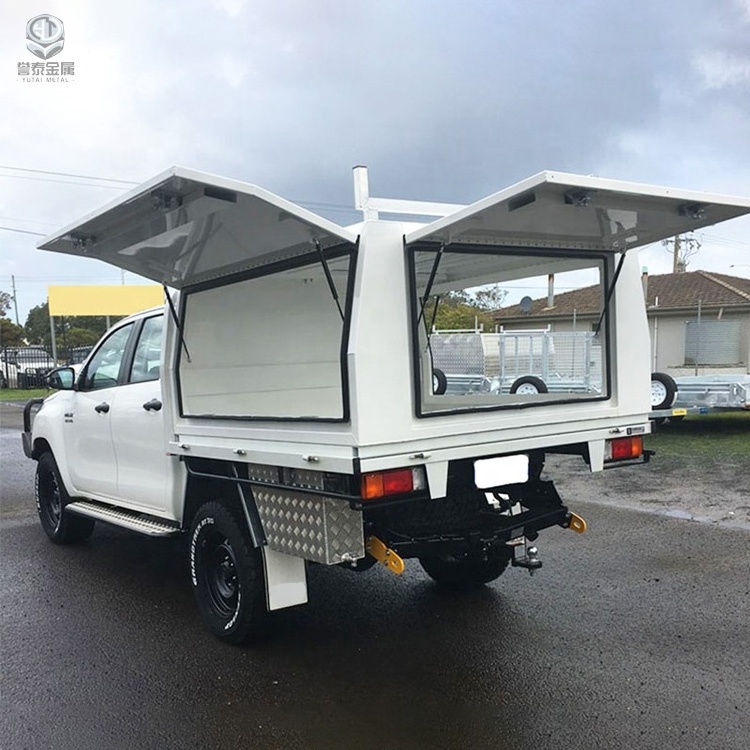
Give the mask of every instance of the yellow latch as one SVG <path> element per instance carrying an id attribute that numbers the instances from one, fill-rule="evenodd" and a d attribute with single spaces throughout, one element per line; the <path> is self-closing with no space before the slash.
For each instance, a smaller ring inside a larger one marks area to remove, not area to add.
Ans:
<path id="1" fill-rule="evenodd" d="M 369 554 L 395 574 L 399 575 L 403 573 L 405 566 L 403 559 L 393 550 L 387 547 L 381 540 L 374 536 L 369 536 L 366 542 L 366 550 Z"/>
<path id="2" fill-rule="evenodd" d="M 578 533 L 584 533 L 587 529 L 587 525 L 586 521 L 575 513 L 570 512 L 568 516 L 568 522 L 567 527 L 574 531 Z"/>

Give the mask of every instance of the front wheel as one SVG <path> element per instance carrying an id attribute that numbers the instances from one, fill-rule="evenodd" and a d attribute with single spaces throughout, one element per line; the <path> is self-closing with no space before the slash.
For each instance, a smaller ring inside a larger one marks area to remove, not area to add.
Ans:
<path id="1" fill-rule="evenodd" d="M 61 478 L 53 455 L 48 451 L 40 456 L 37 465 L 35 483 L 35 494 L 37 510 L 43 530 L 55 544 L 70 544 L 83 541 L 91 535 L 95 522 L 91 519 L 73 515 L 64 511 L 70 499 Z"/>
<path id="2" fill-rule="evenodd" d="M 264 575 L 260 549 L 253 548 L 244 518 L 227 506 L 217 502 L 207 502 L 198 511 L 191 526 L 189 559 L 191 579 L 195 598 L 205 624 L 218 639 L 233 644 L 239 644 L 263 631 L 266 619 Z"/>
<path id="3" fill-rule="evenodd" d="M 429 557 L 420 558 L 420 564 L 427 574 L 441 587 L 453 590 L 464 590 L 478 587 L 497 579 L 506 569 L 510 560 L 510 554 L 494 553 L 487 556 L 477 555 Z"/>

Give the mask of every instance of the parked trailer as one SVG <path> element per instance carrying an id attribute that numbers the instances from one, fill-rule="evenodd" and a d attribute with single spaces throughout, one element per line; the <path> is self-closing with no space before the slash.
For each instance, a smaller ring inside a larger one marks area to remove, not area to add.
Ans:
<path id="1" fill-rule="evenodd" d="M 365 221 L 353 228 L 341 227 L 259 187 L 175 167 L 42 241 L 41 249 L 98 259 L 165 285 L 165 306 L 119 321 L 96 346 L 78 372 L 66 366 L 49 375 L 57 392 L 25 416 L 23 449 L 36 463 L 36 502 L 43 531 L 58 545 L 85 540 L 100 521 L 152 536 L 188 536 L 187 568 L 197 604 L 208 629 L 225 642 L 240 643 L 261 628 L 267 612 L 307 602 L 307 562 L 362 572 L 378 561 L 397 574 L 414 557 L 438 584 L 459 589 L 495 580 L 510 564 L 533 571 L 541 565 L 535 539 L 553 525 L 583 532 L 586 523 L 568 508 L 543 470 L 547 454 L 578 454 L 590 471 L 644 461 L 643 435 L 649 431 L 649 335 L 635 247 L 750 212 L 750 201 L 547 171 L 466 207 L 370 198 L 365 169 L 355 169 L 355 197 Z M 436 390 L 426 309 L 439 298 L 479 286 L 581 271 L 599 278 L 603 380 L 599 392 L 440 393 Z M 424 225 L 379 219 L 378 211 L 440 216 Z"/>
<path id="2" fill-rule="evenodd" d="M 593 331 L 553 331 L 548 327 L 544 329 L 515 330 L 486 333 L 480 331 L 442 330 L 434 331 L 430 339 L 433 364 L 445 374 L 447 393 L 487 392 L 496 394 L 529 393 L 601 393 L 603 362 L 599 340 Z"/>
<path id="3" fill-rule="evenodd" d="M 652 410 L 651 419 L 680 418 L 690 414 L 705 414 L 716 411 L 745 410 L 750 408 L 750 375 L 716 374 L 716 375 L 682 376 L 674 379 L 674 399 L 671 407 Z"/>

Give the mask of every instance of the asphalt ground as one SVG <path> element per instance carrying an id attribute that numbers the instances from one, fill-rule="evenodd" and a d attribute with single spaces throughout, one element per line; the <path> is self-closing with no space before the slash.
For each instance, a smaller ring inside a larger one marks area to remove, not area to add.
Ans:
<path id="1" fill-rule="evenodd" d="M 241 649 L 221 644 L 204 631 L 192 600 L 182 540 L 152 540 L 100 525 L 86 545 L 60 548 L 49 543 L 37 523 L 33 505 L 33 464 L 22 456 L 13 410 L 0 410 L 0 459 L 3 518 L 0 528 L 0 610 L 2 617 L 0 747 L 15 750 L 92 750 L 129 748 L 411 748 L 631 748 L 745 750 L 750 744 L 750 533 L 747 529 L 692 521 L 565 497 L 591 526 L 583 536 L 552 528 L 538 538 L 544 568 L 533 576 L 514 569 L 486 588 L 461 596 L 440 594 L 413 560 L 400 579 L 379 567 L 363 574 L 311 565 L 309 572 L 310 605 L 276 613 L 273 631 L 265 641 Z"/>

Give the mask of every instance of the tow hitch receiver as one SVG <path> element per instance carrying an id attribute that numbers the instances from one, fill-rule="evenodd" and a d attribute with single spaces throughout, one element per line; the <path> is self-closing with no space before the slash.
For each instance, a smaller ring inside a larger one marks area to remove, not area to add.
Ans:
<path id="1" fill-rule="evenodd" d="M 374 536 L 369 536 L 366 542 L 366 551 L 379 562 L 395 574 L 400 575 L 403 573 L 405 567 L 404 560 L 393 550 L 387 547 L 381 540 Z"/>
<path id="2" fill-rule="evenodd" d="M 578 533 L 584 533 L 587 529 L 587 524 L 584 519 L 575 513 L 569 512 L 566 518 L 565 528 L 568 528 Z"/>
<path id="3" fill-rule="evenodd" d="M 519 537 L 506 544 L 513 549 L 513 556 L 511 559 L 511 566 L 516 567 L 527 568 L 532 575 L 537 569 L 541 568 L 543 563 L 538 556 L 538 548 L 535 546 L 529 546 L 527 539 L 524 537 Z"/>

